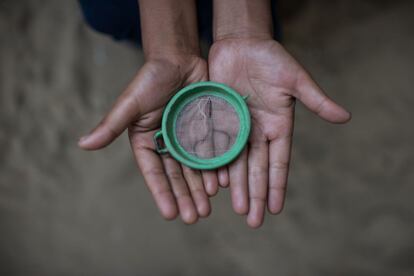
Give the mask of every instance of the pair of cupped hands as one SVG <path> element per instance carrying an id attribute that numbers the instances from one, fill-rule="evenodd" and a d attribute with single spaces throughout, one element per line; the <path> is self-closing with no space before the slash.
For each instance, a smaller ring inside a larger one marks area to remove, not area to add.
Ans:
<path id="1" fill-rule="evenodd" d="M 129 85 L 117 100 L 112 109 L 92 132 L 79 140 L 79 147 L 88 150 L 97 150 L 108 145 L 127 129 L 132 150 L 139 168 L 162 216 L 170 221 L 179 215 L 184 223 L 193 224 L 200 218 L 209 216 L 211 209 L 209 198 L 217 193 L 220 187 L 230 187 L 232 206 L 237 214 L 246 216 L 247 224 L 254 228 L 261 227 L 267 209 L 270 214 L 279 214 L 282 210 L 286 193 L 294 120 L 295 99 L 300 100 L 309 110 L 331 123 L 344 123 L 350 120 L 350 113 L 326 96 L 321 89 L 299 63 L 277 42 L 271 39 L 239 38 L 227 38 L 214 42 L 209 51 L 208 62 L 199 56 L 190 54 L 168 54 L 148 59 Z M 198 171 L 182 165 L 167 154 L 161 156 L 154 150 L 153 135 L 160 127 L 163 109 L 172 96 L 181 88 L 191 83 L 208 80 L 226 84 L 244 96 L 249 95 L 247 103 L 250 110 L 252 126 L 248 144 L 236 160 L 229 165 L 213 171 Z"/>

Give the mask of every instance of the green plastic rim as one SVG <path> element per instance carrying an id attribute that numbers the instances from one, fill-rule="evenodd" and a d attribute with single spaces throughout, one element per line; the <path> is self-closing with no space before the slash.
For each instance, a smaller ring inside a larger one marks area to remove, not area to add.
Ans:
<path id="1" fill-rule="evenodd" d="M 180 90 L 168 103 L 163 113 L 161 129 L 154 136 L 154 141 L 157 152 L 161 154 L 169 153 L 175 159 L 185 165 L 193 169 L 210 170 L 218 168 L 228 164 L 234 160 L 241 152 L 244 148 L 248 140 L 251 124 L 249 109 L 245 101 L 248 97 L 243 97 L 231 88 L 223 84 L 212 82 L 199 82 L 187 86 Z M 230 149 L 222 155 L 207 159 L 203 159 L 189 153 L 180 145 L 176 135 L 175 128 L 178 116 L 184 107 L 189 103 L 201 96 L 213 96 L 221 98 L 233 107 L 239 118 L 240 126 L 239 131 L 234 143 Z M 162 139 L 164 142 L 164 147 L 158 142 Z"/>

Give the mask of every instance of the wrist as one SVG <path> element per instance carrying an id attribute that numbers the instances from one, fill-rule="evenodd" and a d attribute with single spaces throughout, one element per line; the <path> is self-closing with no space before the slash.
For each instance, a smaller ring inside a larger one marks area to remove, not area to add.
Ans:
<path id="1" fill-rule="evenodd" d="M 142 33 L 143 48 L 146 59 L 162 56 L 171 55 L 200 55 L 195 4 L 195 0 L 140 0 L 140 13 Z"/>
<path id="2" fill-rule="evenodd" d="M 151 71 L 155 73 L 154 76 L 160 77 L 158 72 L 169 72 L 168 75 L 174 74 L 174 79 L 179 80 L 188 79 L 188 75 L 189 76 L 195 73 L 202 75 L 206 74 L 207 70 L 207 65 L 205 60 L 199 56 L 191 55 L 181 55 L 183 54 L 175 55 L 176 54 L 166 55 L 163 54 L 159 55 L 154 55 L 150 56 L 146 59 L 145 66 Z M 194 80 L 199 82 L 199 79 Z"/>
<path id="3" fill-rule="evenodd" d="M 146 60 L 155 59 L 179 59 L 183 57 L 187 57 L 200 56 L 200 51 L 198 42 L 193 41 L 189 41 L 188 38 L 181 38 L 177 36 L 171 39 L 165 38 L 161 40 L 155 41 L 148 41 L 143 43 L 143 49 L 144 55 Z"/>
<path id="4" fill-rule="evenodd" d="M 260 32 L 253 29 L 247 28 L 238 28 L 236 29 L 231 30 L 233 31 L 228 31 L 218 32 L 218 33 L 214 35 L 214 42 L 217 42 L 229 39 L 261 39 L 265 40 L 272 39 L 273 41 L 273 36 L 271 32 Z"/>
<path id="5" fill-rule="evenodd" d="M 253 1 L 249 0 L 214 0 L 214 12 L 213 33 L 214 41 L 224 40 L 222 39 L 243 38 L 272 39 L 273 37 L 273 30 L 270 0 L 257 0 Z"/>

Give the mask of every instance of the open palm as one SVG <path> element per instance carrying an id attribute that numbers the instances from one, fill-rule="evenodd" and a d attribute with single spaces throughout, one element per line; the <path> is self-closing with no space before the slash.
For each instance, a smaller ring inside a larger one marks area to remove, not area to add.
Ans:
<path id="1" fill-rule="evenodd" d="M 252 128 L 248 147 L 235 162 L 219 171 L 219 182 L 225 186 L 230 183 L 233 207 L 238 214 L 247 214 L 247 222 L 252 227 L 259 227 L 263 222 L 266 205 L 271 213 L 276 214 L 282 210 L 287 182 L 294 117 L 295 99 L 299 99 L 312 111 L 327 121 L 334 123 L 344 123 L 350 119 L 350 114 L 344 109 L 328 98 L 298 62 L 284 50 L 282 46 L 274 40 L 254 39 L 237 39 L 229 38 L 215 42 L 210 50 L 209 59 L 209 72 L 210 80 L 227 84 L 243 95 L 250 95 L 247 102 L 251 113 L 252 121 Z"/>
<path id="2" fill-rule="evenodd" d="M 174 219 L 179 212 L 184 223 L 195 223 L 198 217 L 206 217 L 210 212 L 210 205 L 208 196 L 217 193 L 217 176 L 215 171 L 200 172 L 181 165 L 168 155 L 159 156 L 154 150 L 153 135 L 160 127 L 163 109 L 175 92 L 190 83 L 202 81 L 207 79 L 207 63 L 202 59 L 194 55 L 186 56 L 169 55 L 168 59 L 162 58 L 147 61 L 127 88 L 118 99 L 112 109 L 95 129 L 88 135 L 80 140 L 79 146 L 88 150 L 95 150 L 107 146 L 127 128 L 133 152 L 138 165 L 163 217 L 167 219 Z"/>

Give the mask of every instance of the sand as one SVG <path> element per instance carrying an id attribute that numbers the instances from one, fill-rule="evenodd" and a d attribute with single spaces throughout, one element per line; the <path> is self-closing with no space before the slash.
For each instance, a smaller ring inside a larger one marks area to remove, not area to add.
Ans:
<path id="1" fill-rule="evenodd" d="M 334 126 L 320 120 L 298 104 L 294 139 L 293 156 L 286 209 L 280 216 L 267 216 L 264 226 L 258 230 L 250 230 L 242 217 L 232 213 L 228 190 L 222 190 L 213 200 L 213 214 L 192 227 L 178 221 L 168 222 L 161 218 L 135 166 L 125 134 L 107 149 L 93 153 L 80 151 L 76 146 L 77 138 L 97 123 L 143 62 L 142 52 L 124 43 L 117 43 L 92 31 L 84 24 L 75 1 L 1 0 L 0 8 L 0 275 L 305 275 L 414 275 L 414 126 L 414 65 L 414 5 L 412 1 L 296 1 L 285 9 L 291 11 L 285 21 L 285 45 L 306 67 L 331 96 L 354 112 L 352 122 L 345 126 Z"/>

